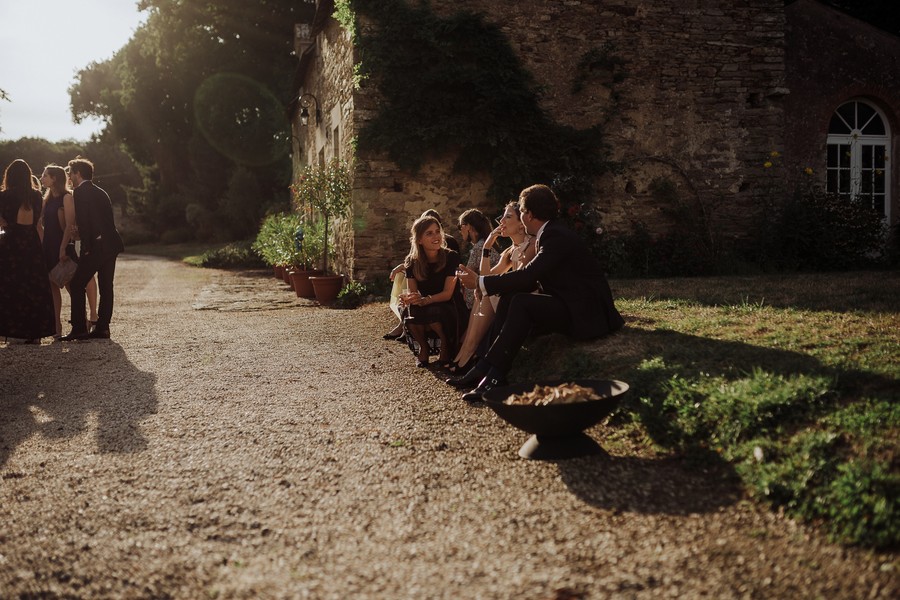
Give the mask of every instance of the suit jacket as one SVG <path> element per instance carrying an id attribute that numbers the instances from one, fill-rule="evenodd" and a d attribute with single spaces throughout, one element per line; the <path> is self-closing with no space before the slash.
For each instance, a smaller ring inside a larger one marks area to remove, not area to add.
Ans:
<path id="1" fill-rule="evenodd" d="M 543 293 L 556 297 L 562 301 L 571 319 L 571 336 L 581 339 L 596 338 L 613 332 L 624 326 L 624 321 L 615 307 L 609 285 L 600 263 L 595 259 L 582 239 L 573 231 L 561 223 L 549 221 L 541 235 L 539 249 L 535 257 L 522 269 L 484 278 L 484 286 L 488 294 L 506 294 L 533 291 L 539 283 Z"/>
<path id="2" fill-rule="evenodd" d="M 120 254 L 124 249 L 124 245 L 121 237 L 115 226 L 110 198 L 104 190 L 94 185 L 92 181 L 86 180 L 73 191 L 76 221 L 82 246 L 82 252 L 89 253 L 96 251 L 100 251 L 111 254 Z"/>

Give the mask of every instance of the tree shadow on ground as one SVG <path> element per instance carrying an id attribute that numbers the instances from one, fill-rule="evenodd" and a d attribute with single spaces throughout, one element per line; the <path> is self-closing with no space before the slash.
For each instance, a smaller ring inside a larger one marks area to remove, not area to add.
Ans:
<path id="1" fill-rule="evenodd" d="M 741 495 L 738 479 L 729 465 L 715 456 L 704 462 L 676 457 L 657 458 L 619 457 L 602 454 L 557 462 L 560 476 L 570 491 L 587 504 L 599 508 L 621 512 L 680 515 L 708 513 L 737 502 Z"/>
<path id="2" fill-rule="evenodd" d="M 128 359 L 121 346 L 111 341 L 90 341 L 69 344 L 57 343 L 38 346 L 11 346 L 0 349 L 3 368 L 0 372 L 0 404 L 3 416 L 0 422 L 0 467 L 4 466 L 19 445 L 33 435 L 39 434 L 48 439 L 65 439 L 77 436 L 89 428 L 91 417 L 96 419 L 96 450 L 102 453 L 136 453 L 146 449 L 147 442 L 140 430 L 140 422 L 151 414 L 155 414 L 158 400 L 155 389 L 156 375 L 138 370 Z"/>
<path id="3" fill-rule="evenodd" d="M 613 428 L 637 421 L 655 445 L 690 456 L 690 463 L 699 465 L 699 472 L 686 468 L 679 458 L 654 459 L 599 457 L 560 462 L 560 474 L 573 493 L 592 505 L 629 510 L 686 513 L 707 511 L 737 498 L 739 482 L 731 464 L 706 448 L 708 440 L 703 431 L 686 431 L 665 405 L 672 379 L 688 380 L 721 376 L 725 381 L 739 380 L 756 370 L 790 378 L 805 376 L 829 378 L 835 391 L 811 404 L 796 403 L 786 405 L 783 412 L 765 416 L 758 425 L 764 430 L 774 430 L 786 423 L 789 429 L 829 413 L 860 397 L 897 398 L 897 381 L 871 372 L 833 368 L 802 352 L 767 348 L 741 342 L 718 340 L 666 330 L 648 330 L 629 327 L 605 339 L 587 343 L 574 343 L 560 334 L 531 338 L 517 361 L 511 378 L 515 381 L 588 378 L 619 379 L 631 386 L 606 425 Z"/>

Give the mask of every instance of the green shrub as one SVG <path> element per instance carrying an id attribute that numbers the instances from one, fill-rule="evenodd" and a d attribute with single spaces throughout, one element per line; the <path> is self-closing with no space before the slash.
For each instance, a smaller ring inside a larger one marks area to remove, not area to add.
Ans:
<path id="1" fill-rule="evenodd" d="M 881 260 L 886 251 L 886 234 L 883 216 L 859 199 L 851 201 L 815 188 L 799 191 L 786 203 L 773 223 L 775 234 L 763 237 L 775 246 L 764 252 L 775 268 L 783 270 L 808 270 L 829 271 L 869 267 Z"/>
<path id="2" fill-rule="evenodd" d="M 357 281 L 352 281 L 339 292 L 333 307 L 343 309 L 352 309 L 357 308 L 364 303 L 370 292 L 365 285 Z"/>
<path id="3" fill-rule="evenodd" d="M 252 247 L 267 265 L 290 265 L 310 268 L 316 265 L 321 256 L 324 245 L 324 227 L 321 222 L 308 221 L 298 213 L 277 213 L 268 216 L 263 222 Z"/>
<path id="4" fill-rule="evenodd" d="M 247 241 L 232 242 L 220 249 L 204 252 L 200 258 L 200 266 L 209 268 L 232 269 L 246 269 L 261 268 L 267 265 L 255 250 L 253 250 L 251 242 Z"/>

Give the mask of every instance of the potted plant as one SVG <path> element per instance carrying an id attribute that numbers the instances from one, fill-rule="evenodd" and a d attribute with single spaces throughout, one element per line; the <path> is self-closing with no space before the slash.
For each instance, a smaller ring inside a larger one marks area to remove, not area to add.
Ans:
<path id="1" fill-rule="evenodd" d="M 287 262 L 286 252 L 289 248 L 285 241 L 286 221 L 290 216 L 286 213 L 276 213 L 267 216 L 263 221 L 252 247 L 262 258 L 264 262 L 273 267 L 276 278 L 284 280 L 284 273 Z"/>
<path id="2" fill-rule="evenodd" d="M 294 266 L 291 276 L 295 292 L 298 297 L 312 298 L 316 295 L 309 277 L 324 275 L 324 271 L 313 268 L 315 264 L 321 256 L 324 245 L 324 229 L 322 223 L 310 220 L 302 219 L 293 236 L 293 246 L 294 250 L 291 256 Z"/>
<path id="3" fill-rule="evenodd" d="M 323 221 L 323 245 L 322 260 L 324 275 L 310 278 L 318 301 L 322 304 L 328 304 L 334 301 L 343 284 L 343 276 L 330 274 L 328 270 L 328 261 L 331 251 L 329 243 L 333 232 L 329 232 L 329 221 L 347 216 L 351 205 L 351 178 L 349 166 L 345 162 L 335 158 L 325 165 L 317 166 L 307 165 L 291 188 L 295 204 L 301 211 L 310 216 L 311 211 L 318 213 Z"/>

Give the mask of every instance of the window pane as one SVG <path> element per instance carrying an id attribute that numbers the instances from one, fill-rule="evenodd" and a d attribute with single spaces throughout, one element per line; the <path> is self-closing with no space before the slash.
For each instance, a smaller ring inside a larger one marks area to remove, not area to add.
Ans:
<path id="1" fill-rule="evenodd" d="M 870 145 L 862 145 L 861 147 L 862 169 L 871 169 L 873 165 L 872 156 L 873 158 L 873 147 Z"/>
<path id="2" fill-rule="evenodd" d="M 860 102 L 857 103 L 857 115 L 858 119 L 857 123 L 857 127 L 861 128 L 866 125 L 873 116 L 875 112 L 873 108 L 867 104 Z"/>
<path id="3" fill-rule="evenodd" d="M 838 108 L 837 112 L 850 127 L 852 129 L 856 128 L 855 110 L 856 104 L 855 102 L 849 102 Z"/>
<path id="4" fill-rule="evenodd" d="M 829 169 L 826 174 L 826 191 L 830 193 L 835 193 L 837 190 L 837 170 Z"/>
<path id="5" fill-rule="evenodd" d="M 834 144 L 829 144 L 827 147 L 827 157 L 826 166 L 829 168 L 834 168 L 838 166 L 838 153 L 839 149 L 838 145 Z"/>
<path id="6" fill-rule="evenodd" d="M 846 144 L 840 145 L 839 162 L 839 166 L 842 168 L 849 168 L 851 161 L 851 152 L 850 145 Z"/>
<path id="7" fill-rule="evenodd" d="M 842 169 L 838 171 L 839 175 L 839 193 L 844 194 L 849 194 L 850 190 L 850 173 L 849 169 Z"/>
<path id="8" fill-rule="evenodd" d="M 832 134 L 849 134 L 852 130 L 841 119 L 837 114 L 832 116 L 829 126 L 828 132 Z"/>
<path id="9" fill-rule="evenodd" d="M 885 169 L 886 146 L 879 145 L 874 147 L 874 167 L 880 169 Z"/>
<path id="10" fill-rule="evenodd" d="M 885 194 L 885 171 L 875 171 L 874 184 L 874 192 L 877 194 Z"/>
<path id="11" fill-rule="evenodd" d="M 883 121 L 880 116 L 876 114 L 868 124 L 862 129 L 862 133 L 866 135 L 885 135 L 885 127 Z"/>
<path id="12" fill-rule="evenodd" d="M 870 171 L 866 171 L 862 173 L 861 182 L 861 188 L 860 192 L 864 195 L 871 195 L 873 187 L 872 177 L 873 173 Z"/>

